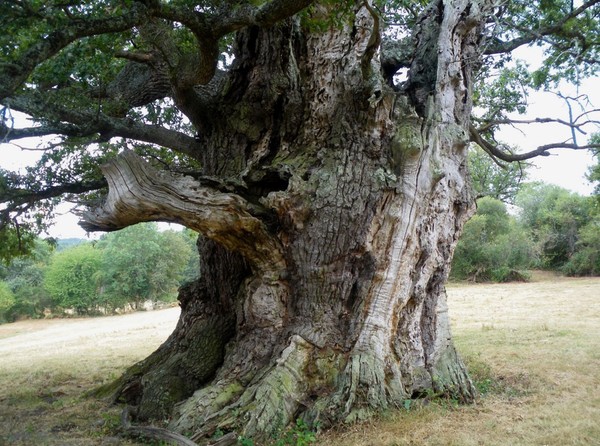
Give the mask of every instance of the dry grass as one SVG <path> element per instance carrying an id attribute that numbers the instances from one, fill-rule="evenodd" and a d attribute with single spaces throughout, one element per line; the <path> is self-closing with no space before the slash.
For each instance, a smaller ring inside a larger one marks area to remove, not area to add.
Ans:
<path id="1" fill-rule="evenodd" d="M 477 385 L 484 393 L 474 406 L 457 407 L 450 402 L 390 414 L 379 420 L 322 438 L 323 444 L 330 446 L 468 445 L 600 445 L 600 279 L 568 279 L 537 274 L 530 283 L 483 285 L 449 285 L 448 290 L 450 311 L 456 345 L 468 364 Z"/>
<path id="2" fill-rule="evenodd" d="M 109 406 L 104 402 L 84 397 L 85 392 L 115 378 L 129 366 L 151 353 L 174 329 L 179 309 L 173 308 L 154 312 L 143 312 L 130 315 L 92 319 L 40 320 L 19 322 L 14 324 L 0 325 L 0 364 L 0 446 L 11 445 L 110 445 L 133 444 L 110 436 L 119 422 L 119 409 Z"/>
<path id="3" fill-rule="evenodd" d="M 600 279 L 569 279 L 537 274 L 532 283 L 493 285 L 449 285 L 450 309 L 456 342 L 483 394 L 475 406 L 458 407 L 450 401 L 390 413 L 376 420 L 319 436 L 318 444 L 332 446 L 455 445 L 600 445 Z M 83 392 L 115 377 L 133 362 L 147 355 L 168 335 L 176 321 L 177 309 L 110 318 L 57 321 L 29 321 L 0 326 L 0 445 L 99 445 L 132 444 L 110 436 L 118 422 L 118 410 L 96 400 L 83 397 Z"/>

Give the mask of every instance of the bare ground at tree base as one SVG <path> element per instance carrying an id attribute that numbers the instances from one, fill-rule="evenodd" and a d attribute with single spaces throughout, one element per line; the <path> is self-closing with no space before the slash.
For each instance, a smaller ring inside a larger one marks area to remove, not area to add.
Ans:
<path id="1" fill-rule="evenodd" d="M 475 405 L 459 406 L 452 401 L 427 400 L 384 414 L 375 420 L 319 434 L 317 445 L 344 446 L 452 445 L 600 445 L 600 287 L 600 278 L 565 278 L 538 272 L 530 283 L 479 285 L 453 284 L 448 286 L 453 331 L 457 346 L 468 364 L 481 396 Z M 104 402 L 84 396 L 85 392 L 116 377 L 129 365 L 146 356 L 161 343 L 175 326 L 178 308 L 94 319 L 40 320 L 0 325 L 0 445 L 144 445 L 118 437 L 120 411 Z"/>

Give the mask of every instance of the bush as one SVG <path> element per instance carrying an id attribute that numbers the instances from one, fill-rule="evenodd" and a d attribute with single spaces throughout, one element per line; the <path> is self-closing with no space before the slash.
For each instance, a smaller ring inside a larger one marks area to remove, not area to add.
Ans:
<path id="1" fill-rule="evenodd" d="M 595 201 L 593 197 L 584 197 L 559 187 L 540 183 L 532 183 L 523 188 L 517 197 L 517 203 L 521 209 L 520 220 L 538 247 L 540 255 L 540 267 L 547 269 L 560 270 L 569 270 L 574 274 L 585 264 L 589 265 L 591 252 L 578 254 L 581 249 L 588 248 L 598 249 L 598 244 L 594 240 L 594 232 L 599 232 L 597 224 L 588 227 L 587 242 L 580 240 L 585 227 L 591 224 L 594 219 L 594 209 Z"/>
<path id="2" fill-rule="evenodd" d="M 9 264 L 3 267 L 2 276 L 4 281 L 8 284 L 15 298 L 15 303 L 5 315 L 9 321 L 15 320 L 21 317 L 26 317 L 33 318 L 42 317 L 44 313 L 44 309 L 50 307 L 52 303 L 50 298 L 44 287 L 44 280 L 45 268 L 49 261 L 52 251 L 52 247 L 46 240 L 36 239 L 31 252 L 27 255 L 16 257 L 11 260 Z"/>
<path id="3" fill-rule="evenodd" d="M 10 289 L 7 283 L 0 281 L 0 322 L 6 322 L 5 315 L 11 308 L 15 303 L 14 295 Z"/>
<path id="4" fill-rule="evenodd" d="M 461 237 L 456 249 L 451 270 L 451 278 L 457 280 L 469 280 L 479 282 L 485 281 L 504 282 L 518 280 L 527 280 L 528 276 L 522 270 L 530 267 L 534 258 L 534 248 L 527 235 L 512 217 L 508 213 L 504 204 L 498 200 L 486 196 L 478 201 L 478 211 L 465 226 Z"/>
<path id="5" fill-rule="evenodd" d="M 579 239 L 576 244 L 577 250 L 563 267 L 562 270 L 565 274 L 572 276 L 593 275 L 595 276 L 600 275 L 600 221 L 592 221 L 582 228 L 579 232 Z"/>

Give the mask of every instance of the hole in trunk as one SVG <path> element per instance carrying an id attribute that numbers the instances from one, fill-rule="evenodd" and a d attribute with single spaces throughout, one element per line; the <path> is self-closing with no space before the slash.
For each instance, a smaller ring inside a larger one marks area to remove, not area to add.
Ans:
<path id="1" fill-rule="evenodd" d="M 271 170 L 265 171 L 261 178 L 251 182 L 248 182 L 248 190 L 252 196 L 259 198 L 267 195 L 271 192 L 280 191 L 285 191 L 288 187 L 291 175 L 286 172 L 281 172 Z"/>

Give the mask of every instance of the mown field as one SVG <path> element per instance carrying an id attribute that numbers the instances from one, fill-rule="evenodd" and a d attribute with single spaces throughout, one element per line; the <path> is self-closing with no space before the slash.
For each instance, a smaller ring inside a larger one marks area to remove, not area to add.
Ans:
<path id="1" fill-rule="evenodd" d="M 452 401 L 433 401 L 385 414 L 376 420 L 319 434 L 316 444 L 336 446 L 462 445 L 600 445 L 600 278 L 567 279 L 546 274 L 536 274 L 531 283 L 484 285 L 453 284 L 448 287 L 450 312 L 455 340 L 482 395 L 475 405 L 459 406 Z M 85 392 L 116 377 L 130 364 L 146 356 L 166 338 L 175 325 L 178 308 L 97 319 L 81 319 L 26 321 L 0 326 L 0 445 L 143 445 L 118 437 L 119 409 L 85 396 Z"/>

